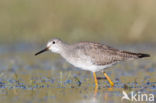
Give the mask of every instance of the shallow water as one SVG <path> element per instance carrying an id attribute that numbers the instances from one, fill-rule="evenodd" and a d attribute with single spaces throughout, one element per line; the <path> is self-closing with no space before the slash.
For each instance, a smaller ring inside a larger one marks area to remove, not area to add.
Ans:
<path id="1" fill-rule="evenodd" d="M 79 69 L 74 67 L 69 64 L 59 56 L 55 54 L 55 55 L 48 52 L 39 56 L 35 57 L 34 54 L 36 51 L 32 45 L 26 44 L 19 45 L 9 46 L 5 45 L 1 46 L 0 51 L 0 101 L 3 101 L 3 103 L 10 103 L 14 102 L 18 103 L 22 102 L 23 103 L 42 103 L 40 102 L 49 103 L 53 102 L 58 103 L 66 102 L 64 103 L 105 103 L 103 102 L 110 103 L 114 103 L 121 102 L 121 99 L 123 90 L 127 92 L 128 94 L 133 91 L 137 93 L 139 92 L 143 93 L 152 94 L 156 95 L 156 59 L 156 55 L 154 47 L 148 47 L 148 51 L 153 57 L 133 61 L 125 62 L 116 65 L 109 69 L 105 70 L 115 84 L 115 85 L 112 89 L 107 81 L 104 77 L 102 72 L 98 72 L 97 75 L 99 79 L 99 86 L 96 97 L 94 94 L 94 80 L 91 72 L 79 70 Z M 134 48 L 147 52 L 147 51 L 139 49 L 136 45 L 127 47 L 119 46 L 119 48 L 127 49 Z M 130 102 L 125 100 L 124 102 Z"/>

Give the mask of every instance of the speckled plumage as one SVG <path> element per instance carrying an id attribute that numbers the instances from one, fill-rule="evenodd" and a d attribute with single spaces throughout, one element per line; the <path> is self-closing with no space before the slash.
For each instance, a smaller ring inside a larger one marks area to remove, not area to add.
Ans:
<path id="1" fill-rule="evenodd" d="M 81 69 L 90 71 L 94 72 L 99 71 L 103 69 L 107 68 L 118 62 L 123 61 L 135 59 L 145 57 L 149 57 L 149 55 L 147 54 L 138 53 L 134 53 L 126 51 L 118 50 L 103 44 L 91 42 L 81 42 L 73 44 L 69 44 L 65 43 L 59 39 L 55 39 L 57 38 L 53 39 L 47 44 L 47 48 L 53 52 L 60 54 L 63 58 L 65 58 L 68 62 L 77 67 L 81 68 Z M 55 44 L 52 43 L 55 42 Z"/>

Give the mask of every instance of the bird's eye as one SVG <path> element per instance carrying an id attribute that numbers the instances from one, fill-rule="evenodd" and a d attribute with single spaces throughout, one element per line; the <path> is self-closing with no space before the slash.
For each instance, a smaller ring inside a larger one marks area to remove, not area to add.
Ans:
<path id="1" fill-rule="evenodd" d="M 55 44 L 55 41 L 54 41 L 51 43 Z"/>

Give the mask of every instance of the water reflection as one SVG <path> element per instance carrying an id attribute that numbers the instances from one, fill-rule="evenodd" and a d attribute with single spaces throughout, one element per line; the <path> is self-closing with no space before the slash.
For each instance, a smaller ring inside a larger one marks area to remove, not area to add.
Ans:
<path id="1" fill-rule="evenodd" d="M 114 91 L 110 91 L 110 89 L 109 89 L 103 88 L 105 89 L 100 89 L 98 93 L 97 91 L 96 97 L 95 94 L 90 94 L 92 93 L 88 94 L 84 94 L 82 95 L 87 95 L 89 96 L 81 99 L 82 100 L 77 100 L 79 101 L 75 103 L 111 103 L 122 102 L 120 101 L 121 99 L 121 94 L 120 90 Z"/>

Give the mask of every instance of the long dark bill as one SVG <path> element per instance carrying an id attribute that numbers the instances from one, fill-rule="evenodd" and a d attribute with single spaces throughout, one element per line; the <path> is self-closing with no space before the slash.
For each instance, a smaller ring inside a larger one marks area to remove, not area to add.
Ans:
<path id="1" fill-rule="evenodd" d="M 36 53 L 35 56 L 36 56 L 46 51 L 48 51 L 48 48 L 46 48 Z"/>

